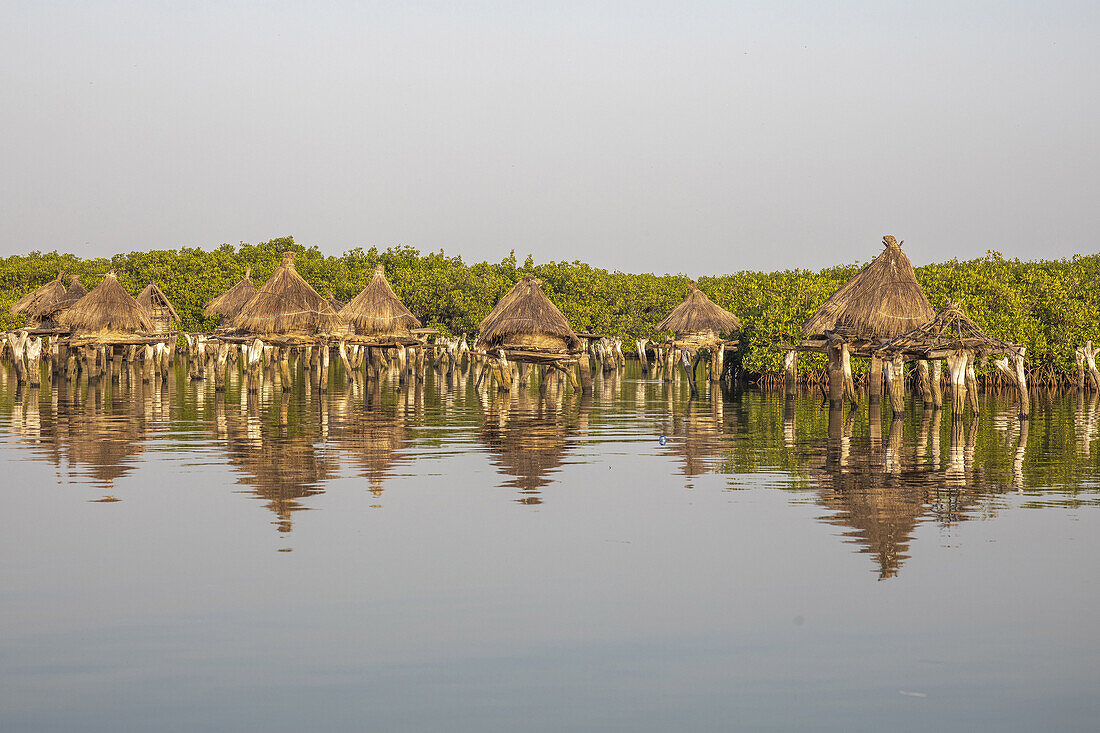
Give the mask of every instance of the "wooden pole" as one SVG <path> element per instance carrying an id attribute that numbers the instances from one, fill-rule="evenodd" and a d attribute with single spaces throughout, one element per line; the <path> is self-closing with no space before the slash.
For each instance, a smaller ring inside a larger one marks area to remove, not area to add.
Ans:
<path id="1" fill-rule="evenodd" d="M 965 351 L 955 351 L 946 358 L 949 373 L 952 396 L 952 418 L 961 418 L 965 412 L 966 392 L 966 366 L 969 354 Z"/>
<path id="2" fill-rule="evenodd" d="M 927 359 L 920 359 L 918 363 L 919 382 L 924 408 L 927 409 L 931 407 L 933 403 L 933 398 L 930 374 L 929 363 Z"/>
<path id="3" fill-rule="evenodd" d="M 231 345 L 225 342 L 219 342 L 216 347 L 216 356 L 214 370 L 215 392 L 224 392 L 226 388 L 228 365 L 228 361 Z"/>
<path id="4" fill-rule="evenodd" d="M 842 343 L 840 339 L 833 339 L 827 347 L 828 367 L 828 396 L 830 409 L 842 406 L 846 389 L 844 378 L 842 362 Z"/>
<path id="5" fill-rule="evenodd" d="M 785 389 L 785 397 L 792 398 L 797 395 L 797 370 L 799 355 L 799 351 L 792 349 L 786 352 L 784 359 Z"/>
<path id="6" fill-rule="evenodd" d="M 648 341 L 647 339 L 636 340 L 636 349 L 638 353 L 643 373 L 648 373 L 648 363 L 646 351 L 646 348 Z"/>
<path id="7" fill-rule="evenodd" d="M 978 389 L 974 364 L 975 355 L 971 354 L 968 358 L 966 370 L 966 380 L 967 392 L 972 412 L 976 417 L 980 412 Z"/>
<path id="8" fill-rule="evenodd" d="M 941 375 L 942 371 L 942 361 L 938 359 L 931 361 L 931 379 L 930 377 L 933 405 L 936 410 L 942 409 L 943 399 Z"/>
<path id="9" fill-rule="evenodd" d="M 855 388 L 852 372 L 850 353 L 848 344 L 846 342 L 841 344 L 841 363 L 845 389 L 845 394 L 850 403 L 854 406 L 858 405 L 858 395 Z"/>
<path id="10" fill-rule="evenodd" d="M 1025 365 L 1025 359 L 1026 349 L 1021 349 L 1019 353 L 1013 356 L 1013 364 L 1015 368 L 1016 381 L 1019 397 L 1019 405 L 1020 409 L 1019 416 L 1022 420 L 1028 420 L 1030 415 L 1029 393 Z"/>
<path id="11" fill-rule="evenodd" d="M 1092 347 L 1091 341 L 1088 341 L 1084 350 L 1084 354 L 1088 370 L 1091 387 L 1094 392 L 1100 392 L 1100 372 L 1098 372 L 1095 361 L 1095 357 L 1097 350 Z"/>
<path id="12" fill-rule="evenodd" d="M 1075 358 L 1077 370 L 1077 383 L 1076 388 L 1079 393 L 1085 392 L 1085 378 L 1086 374 L 1085 357 L 1082 346 L 1075 349 Z"/>
<path id="13" fill-rule="evenodd" d="M 319 349 L 320 353 L 320 369 L 318 389 L 323 393 L 328 391 L 330 363 L 330 348 L 328 344 L 322 344 Z"/>
<path id="14" fill-rule="evenodd" d="M 38 337 L 28 338 L 25 348 L 27 378 L 27 382 L 30 387 L 39 387 L 41 382 L 41 368 L 40 361 L 42 349 L 42 340 Z"/>
<path id="15" fill-rule="evenodd" d="M 882 359 L 876 356 L 872 356 L 870 360 L 870 365 L 868 377 L 868 400 L 871 405 L 881 401 L 883 378 L 883 364 Z"/>
<path id="16" fill-rule="evenodd" d="M 676 349 L 671 346 L 665 348 L 664 361 L 664 368 L 663 381 L 672 383 L 674 374 L 675 353 Z"/>

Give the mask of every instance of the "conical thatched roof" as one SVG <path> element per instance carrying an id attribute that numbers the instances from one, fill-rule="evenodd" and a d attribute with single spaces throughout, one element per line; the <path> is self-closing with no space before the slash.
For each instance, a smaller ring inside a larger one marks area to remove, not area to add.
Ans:
<path id="1" fill-rule="evenodd" d="M 40 312 L 65 294 L 66 290 L 63 280 L 64 273 L 60 270 L 55 279 L 18 299 L 10 308 L 10 312 L 15 315 L 26 314 L 33 316 Z"/>
<path id="2" fill-rule="evenodd" d="M 679 335 L 712 331 L 718 334 L 727 334 L 741 330 L 741 322 L 734 314 L 719 307 L 704 293 L 696 287 L 695 283 L 691 283 L 688 295 L 657 327 L 658 331 L 670 330 Z"/>
<path id="3" fill-rule="evenodd" d="M 407 334 L 410 329 L 420 327 L 421 323 L 402 302 L 392 289 L 385 276 L 383 265 L 378 265 L 370 283 L 340 311 L 340 318 L 352 327 L 355 333 L 368 335 L 381 334 Z"/>
<path id="4" fill-rule="evenodd" d="M 917 282 L 911 262 L 893 236 L 884 236 L 885 250 L 825 301 L 803 325 L 802 330 L 807 335 L 822 334 L 826 331 L 835 330 L 866 338 L 891 338 L 930 321 L 935 316 L 927 298 Z"/>
<path id="5" fill-rule="evenodd" d="M 1008 353 L 1017 353 L 1021 346 L 992 338 L 983 333 L 956 303 L 949 303 L 928 322 L 892 339 L 881 348 L 888 352 L 945 350 L 966 350 Z"/>
<path id="6" fill-rule="evenodd" d="M 144 308 L 152 314 L 154 307 L 167 308 L 173 319 L 178 322 L 180 319 L 173 306 L 156 284 L 150 282 L 136 298 L 137 302 Z"/>
<path id="7" fill-rule="evenodd" d="M 325 299 L 333 309 L 335 311 L 339 313 L 345 305 L 345 304 L 335 297 L 331 289 L 328 289 L 326 293 Z"/>
<path id="8" fill-rule="evenodd" d="M 70 308 L 89 293 L 80 282 L 78 275 L 73 275 L 69 286 L 64 295 L 53 302 L 46 309 L 41 312 L 42 315 L 51 315 Z"/>
<path id="9" fill-rule="evenodd" d="M 130 333 L 147 332 L 153 327 L 148 312 L 121 286 L 112 270 L 99 285 L 73 305 L 59 317 L 59 322 L 77 332 L 88 333 L 108 332 L 119 333 Z"/>
<path id="10" fill-rule="evenodd" d="M 545 336 L 563 340 L 568 349 L 576 349 L 581 344 L 561 311 L 555 306 L 541 289 L 541 281 L 531 275 L 523 277 L 509 292 L 505 294 L 481 324 L 478 345 L 483 348 L 491 348 L 514 336 Z"/>
<path id="11" fill-rule="evenodd" d="M 241 310 L 234 320 L 233 325 L 237 330 L 254 334 L 325 333 L 330 331 L 338 319 L 336 312 L 295 270 L 294 262 L 295 252 L 283 252 L 282 263 L 248 303 Z"/>
<path id="12" fill-rule="evenodd" d="M 257 291 L 250 277 L 251 271 L 250 266 L 242 279 L 226 292 L 210 300 L 206 305 L 203 312 L 204 317 L 212 317 L 217 316 L 224 322 L 230 321 L 236 317 L 244 306 L 254 297 Z"/>

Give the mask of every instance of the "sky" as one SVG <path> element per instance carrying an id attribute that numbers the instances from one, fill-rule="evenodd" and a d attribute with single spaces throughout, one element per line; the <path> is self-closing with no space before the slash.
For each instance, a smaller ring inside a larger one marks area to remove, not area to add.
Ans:
<path id="1" fill-rule="evenodd" d="M 1026 260 L 1096 252 L 1100 91 L 1100 2 L 841 2 L 409 2 L 6 2 L 0 28 L 0 255 L 55 250 L 87 256 L 265 240 L 287 235 L 332 255 L 357 247 L 405 245 L 479 261 L 532 254 L 537 262 L 580 260 L 612 270 L 698 275 L 828 266 L 872 259 L 884 234 L 896 235 L 915 264 L 982 257 L 988 249 Z"/>

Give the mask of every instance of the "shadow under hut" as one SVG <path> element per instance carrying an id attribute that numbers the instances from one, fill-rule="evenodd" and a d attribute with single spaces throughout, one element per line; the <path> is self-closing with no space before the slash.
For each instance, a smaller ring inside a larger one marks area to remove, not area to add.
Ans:
<path id="1" fill-rule="evenodd" d="M 345 333 L 341 336 L 338 347 L 349 378 L 366 363 L 369 378 L 380 379 L 387 352 L 394 352 L 397 358 L 400 384 L 404 384 L 410 367 L 414 370 L 418 380 L 423 381 L 427 335 L 435 330 L 421 330 L 421 322 L 405 305 L 390 286 L 383 265 L 378 265 L 371 280 L 363 290 L 340 310 L 339 319 Z"/>
<path id="2" fill-rule="evenodd" d="M 547 372 L 552 371 L 561 374 L 563 378 L 576 384 L 570 368 L 579 363 L 580 383 L 585 392 L 591 392 L 592 376 L 588 355 L 563 314 L 545 294 L 538 279 L 528 275 L 520 279 L 501 299 L 480 325 L 480 335 L 475 345 L 475 354 L 483 360 L 477 381 L 478 386 L 487 374 L 496 379 L 501 390 L 510 390 L 512 383 L 511 362 L 521 365 L 535 365 L 544 371 L 540 380 L 540 391 L 545 389 Z"/>
<path id="3" fill-rule="evenodd" d="M 856 356 L 869 359 L 868 398 L 871 403 L 880 403 L 884 374 L 888 386 L 899 401 L 903 397 L 903 369 L 895 362 L 883 362 L 879 350 L 887 341 L 931 321 L 935 314 L 917 280 L 911 263 L 893 236 L 884 236 L 884 251 L 828 298 L 803 325 L 802 331 L 808 337 L 798 345 L 786 347 L 788 352 L 785 362 L 786 395 L 793 396 L 797 389 L 797 361 L 799 352 L 823 353 L 828 356 L 828 398 L 832 406 L 840 406 L 846 397 L 854 404 L 859 400 L 853 382 L 850 358 Z"/>
<path id="4" fill-rule="evenodd" d="M 740 341 L 728 337 L 740 332 L 742 325 L 737 316 L 717 305 L 692 282 L 687 296 L 657 327 L 657 331 L 672 331 L 674 335 L 672 339 L 658 346 L 658 361 L 663 363 L 664 381 L 671 381 L 675 362 L 679 359 L 690 385 L 692 396 L 698 395 L 695 380 L 696 369 L 706 352 L 709 364 L 709 380 L 720 381 L 724 366 L 724 354 L 727 349 L 736 349 Z"/>

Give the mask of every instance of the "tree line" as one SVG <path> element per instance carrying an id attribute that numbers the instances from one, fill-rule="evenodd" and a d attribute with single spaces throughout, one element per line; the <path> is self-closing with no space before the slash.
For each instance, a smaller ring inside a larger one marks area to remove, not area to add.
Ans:
<path id="1" fill-rule="evenodd" d="M 8 311 L 17 298 L 53 279 L 59 270 L 78 275 L 89 291 L 111 270 L 133 295 L 153 281 L 163 290 L 179 314 L 183 331 L 210 331 L 217 323 L 202 316 L 204 304 L 239 281 L 250 266 L 257 288 L 278 267 L 283 251 L 296 250 L 296 270 L 324 296 L 329 289 L 340 301 L 349 301 L 367 285 L 377 264 L 383 264 L 394 291 L 424 323 L 449 334 L 473 334 L 496 302 L 525 273 L 541 278 L 544 290 L 577 331 L 591 331 L 630 339 L 659 336 L 655 326 L 687 295 L 690 279 L 683 275 L 633 274 L 596 268 L 579 261 L 536 263 L 530 255 L 521 264 L 513 254 L 498 263 L 466 264 L 461 257 L 403 247 L 355 249 L 333 257 L 284 237 L 257 244 L 223 245 L 209 251 L 197 248 L 116 254 L 112 257 L 84 259 L 71 254 L 33 252 L 0 259 L 0 330 L 20 327 L 25 319 Z M 978 259 L 938 263 L 916 268 L 916 276 L 935 310 L 956 301 L 986 334 L 1027 346 L 1029 363 L 1060 375 L 1075 373 L 1074 349 L 1089 340 L 1100 342 L 1097 314 L 1100 297 L 1100 255 L 1080 255 L 1064 260 L 1021 261 L 990 251 Z M 799 341 L 801 325 L 825 299 L 859 270 L 859 262 L 821 270 L 748 271 L 698 278 L 697 286 L 718 304 L 736 314 L 744 325 L 738 358 L 741 368 L 754 375 L 781 371 L 783 354 L 775 345 Z M 816 357 L 802 359 L 802 369 L 821 367 Z"/>

